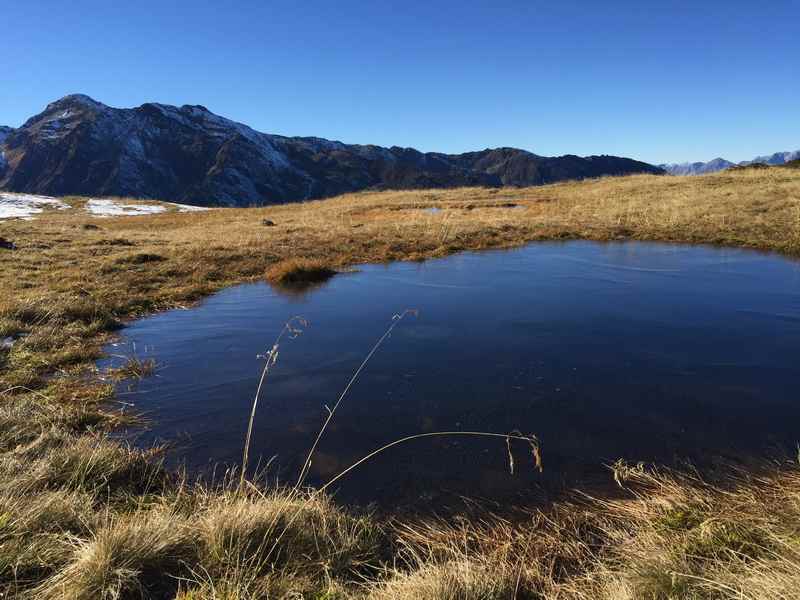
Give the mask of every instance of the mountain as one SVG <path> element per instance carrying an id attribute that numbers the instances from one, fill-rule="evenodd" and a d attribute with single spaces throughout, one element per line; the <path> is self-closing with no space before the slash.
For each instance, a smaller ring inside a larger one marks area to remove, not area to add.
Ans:
<path id="1" fill-rule="evenodd" d="M 797 159 L 800 158 L 800 150 L 789 152 L 778 152 L 768 156 L 761 156 L 749 161 L 745 161 L 739 164 L 744 165 L 758 163 L 772 165 L 782 165 Z"/>
<path id="2" fill-rule="evenodd" d="M 672 175 L 694 175 L 717 172 L 733 166 L 736 164 L 721 158 L 717 158 L 707 162 L 702 162 L 675 164 L 662 164 L 658 166 Z"/>
<path id="3" fill-rule="evenodd" d="M 569 179 L 636 173 L 664 173 L 657 167 L 630 159 L 607 156 L 542 157 L 520 149 L 502 148 L 454 155 L 420 152 L 410 148 L 350 145 L 313 137 L 288 137 L 260 133 L 247 126 L 216 115 L 201 106 L 184 105 L 180 107 L 151 103 L 130 109 L 112 108 L 83 95 L 70 95 L 52 103 L 18 129 L 9 131 L 0 146 L 0 189 L 47 195 L 127 196 L 168 200 L 189 204 L 238 206 L 261 205 L 323 197 L 365 189 L 523 185 L 535 185 Z"/>
<path id="4" fill-rule="evenodd" d="M 755 164 L 782 165 L 793 160 L 800 158 L 800 150 L 791 152 L 780 152 L 767 156 L 763 156 L 757 157 L 749 161 L 744 161 L 737 163 L 731 162 L 722 158 L 717 158 L 707 162 L 663 164 L 657 165 L 671 175 L 696 175 L 716 172 L 721 171 L 734 166 L 743 166 Z"/>
<path id="5" fill-rule="evenodd" d="M 0 126 L 0 144 L 2 144 L 5 140 L 14 130 L 13 128 L 5 126 Z"/>

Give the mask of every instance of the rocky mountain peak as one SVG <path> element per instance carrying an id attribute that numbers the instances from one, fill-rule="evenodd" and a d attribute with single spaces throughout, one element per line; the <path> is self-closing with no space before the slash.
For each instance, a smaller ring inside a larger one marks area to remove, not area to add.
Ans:
<path id="1" fill-rule="evenodd" d="M 101 108 L 109 108 L 102 103 L 95 100 L 87 95 L 78 93 L 76 94 L 71 94 L 63 97 L 55 102 L 57 104 L 70 104 Z"/>
<path id="2" fill-rule="evenodd" d="M 47 105 L 44 111 L 37 116 L 48 115 L 56 112 L 69 110 L 78 112 L 91 111 L 96 112 L 108 110 L 110 108 L 104 104 L 97 101 L 86 95 L 80 94 L 72 94 L 64 97 Z"/>
<path id="3" fill-rule="evenodd" d="M 30 118 L 21 128 L 17 129 L 15 133 L 21 132 L 31 134 L 35 133 L 40 139 L 53 141 L 67 136 L 81 123 L 88 119 L 95 119 L 97 115 L 105 113 L 111 109 L 105 105 L 94 100 L 88 96 L 80 94 L 66 96 L 47 105 L 42 112 Z"/>

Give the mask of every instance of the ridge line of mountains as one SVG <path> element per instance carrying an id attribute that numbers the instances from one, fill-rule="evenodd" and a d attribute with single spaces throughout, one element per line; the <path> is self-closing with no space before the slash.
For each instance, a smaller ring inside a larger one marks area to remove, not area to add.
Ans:
<path id="1" fill-rule="evenodd" d="M 772 166 L 777 166 L 786 164 L 800 159 L 800 150 L 792 151 L 777 152 L 770 155 L 756 157 L 751 160 L 735 163 L 719 157 L 707 162 L 661 164 L 657 165 L 671 175 L 696 175 L 712 173 L 739 166 L 747 166 L 760 164 Z"/>
<path id="2" fill-rule="evenodd" d="M 320 198 L 366 189 L 402 189 L 471 186 L 531 186 L 566 180 L 637 173 L 664 174 L 664 169 L 640 161 L 612 156 L 576 156 L 544 157 L 517 148 L 499 148 L 459 154 L 423 153 L 411 148 L 348 144 L 314 137 L 289 137 L 262 133 L 194 105 L 174 106 L 150 103 L 134 108 L 112 108 L 78 93 L 55 101 L 18 128 L 0 127 L 0 190 L 55 196 L 76 195 L 152 198 L 202 206 L 241 206 L 264 205 Z"/>

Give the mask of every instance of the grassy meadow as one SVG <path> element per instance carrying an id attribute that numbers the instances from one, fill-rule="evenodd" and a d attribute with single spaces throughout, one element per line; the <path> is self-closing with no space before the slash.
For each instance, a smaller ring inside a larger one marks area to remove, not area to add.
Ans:
<path id="1" fill-rule="evenodd" d="M 701 177 L 628 176 L 517 189 L 468 189 L 367 192 L 293 205 L 94 219 L 81 210 L 83 199 L 67 199 L 74 209 L 46 211 L 32 220 L 0 220 L 0 236 L 16 243 L 17 250 L 0 250 L 0 337 L 16 340 L 0 347 L 0 598 L 179 598 L 183 600 L 308 599 L 413 600 L 587 599 L 787 599 L 800 597 L 800 469 L 796 460 L 765 460 L 748 471 L 723 466 L 715 477 L 619 463 L 608 470 L 621 492 L 613 500 L 580 494 L 555 505 L 444 519 L 385 518 L 340 505 L 319 490 L 266 488 L 233 475 L 214 484 L 190 482 L 160 465 L 161 449 L 134 450 L 107 435 L 137 417 L 114 397 L 113 378 L 147 376 L 155 365 L 133 361 L 117 373 L 98 373 L 93 363 L 126 320 L 168 308 L 188 306 L 222 287 L 265 278 L 279 284 L 319 278 L 360 263 L 439 257 L 461 251 L 514 246 L 537 240 L 645 240 L 737 246 L 800 257 L 800 169 L 768 168 L 730 171 Z"/>

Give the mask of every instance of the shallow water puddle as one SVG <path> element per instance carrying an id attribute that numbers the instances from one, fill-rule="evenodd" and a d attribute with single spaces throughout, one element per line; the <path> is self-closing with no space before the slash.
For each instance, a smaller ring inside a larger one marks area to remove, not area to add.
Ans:
<path id="1" fill-rule="evenodd" d="M 503 439 L 427 438 L 393 448 L 344 478 L 338 492 L 345 500 L 392 503 L 443 502 L 460 494 L 515 500 L 561 487 L 611 481 L 606 465 L 616 460 L 710 463 L 712 458 L 763 455 L 777 448 L 791 449 L 800 438 L 800 263 L 750 251 L 657 244 L 568 242 L 536 244 L 516 250 L 463 254 L 419 264 L 367 265 L 302 295 L 285 295 L 264 284 L 243 285 L 220 292 L 194 309 L 166 312 L 132 323 L 108 354 L 156 358 L 160 366 L 157 376 L 142 381 L 122 397 L 153 420 L 148 430 L 131 432 L 142 445 L 165 441 L 177 444 L 170 458 L 200 472 L 215 463 L 239 464 L 250 406 L 262 364 L 256 357 L 268 350 L 284 323 L 296 314 L 312 323 L 297 339 L 284 340 L 258 409 L 251 459 L 270 464 L 270 474 L 292 482 L 325 416 L 376 339 L 386 330 L 392 315 L 408 308 L 420 309 L 418 318 L 405 318 L 368 364 L 321 442 L 310 483 L 322 483 L 370 451 L 396 438 L 423 432 L 460 430 L 535 433 L 541 441 L 545 472 L 535 472 L 525 443 L 512 444 L 517 471 L 510 475 L 506 445 Z M 101 362 L 104 367 L 121 361 L 114 356 Z"/>

